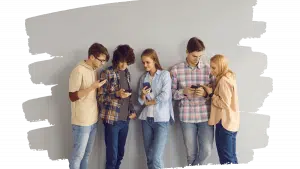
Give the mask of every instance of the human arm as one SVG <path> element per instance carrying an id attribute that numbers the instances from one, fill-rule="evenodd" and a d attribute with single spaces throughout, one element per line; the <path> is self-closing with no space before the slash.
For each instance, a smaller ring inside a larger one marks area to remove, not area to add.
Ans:
<path id="1" fill-rule="evenodd" d="M 102 81 L 100 82 L 99 80 L 95 82 L 90 86 L 89 87 L 84 89 L 80 89 L 82 81 L 83 75 L 80 71 L 79 69 L 74 69 L 71 73 L 69 80 L 69 99 L 73 102 L 74 102 L 88 95 L 91 91 L 95 90 L 103 85 L 106 81 Z"/>

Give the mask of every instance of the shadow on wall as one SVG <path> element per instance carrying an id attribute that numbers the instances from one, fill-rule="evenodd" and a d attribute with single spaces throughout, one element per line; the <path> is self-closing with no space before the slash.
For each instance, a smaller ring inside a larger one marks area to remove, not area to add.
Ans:
<path id="1" fill-rule="evenodd" d="M 141 55 L 143 51 L 141 50 L 140 49 L 137 53 L 135 50 L 135 60 L 134 67 L 138 68 L 137 69 L 137 71 L 141 72 L 145 72 L 144 65 L 143 66 Z"/>
<path id="2" fill-rule="evenodd" d="M 52 112 L 57 114 L 54 116 L 55 126 L 57 135 L 55 139 L 61 139 L 57 142 L 61 144 L 61 150 L 64 157 L 69 157 L 71 153 L 73 141 L 72 133 L 71 118 L 71 106 L 69 98 L 69 80 L 70 74 L 74 67 L 82 60 L 87 58 L 87 54 L 86 51 L 75 51 L 73 55 L 69 55 L 73 57 L 66 59 L 62 59 L 66 61 L 63 67 L 55 72 L 52 77 L 49 81 L 54 82 L 53 86 L 51 86 L 52 101 L 53 105 Z"/>
<path id="3" fill-rule="evenodd" d="M 186 54 L 186 47 L 189 39 L 187 40 L 185 40 L 181 41 L 180 45 L 179 46 L 179 51 L 178 49 L 179 54 L 181 57 L 182 58 L 181 61 L 185 60 Z"/>
<path id="4" fill-rule="evenodd" d="M 177 149 L 175 150 L 169 150 L 173 152 L 173 154 L 178 154 L 175 156 L 175 159 L 171 159 L 169 160 L 173 165 L 169 165 L 172 166 L 176 164 L 175 166 L 185 166 L 186 162 L 186 150 L 184 144 L 182 132 L 179 119 L 179 109 L 178 105 L 179 101 L 173 101 L 173 108 L 174 112 L 175 124 L 172 125 L 170 131 L 170 135 L 174 135 L 173 136 L 169 136 L 169 138 L 175 138 L 173 139 L 169 139 L 172 145 L 176 145 Z M 170 146 L 170 148 L 174 147 L 176 146 Z M 172 156 L 171 154 L 170 156 Z"/>

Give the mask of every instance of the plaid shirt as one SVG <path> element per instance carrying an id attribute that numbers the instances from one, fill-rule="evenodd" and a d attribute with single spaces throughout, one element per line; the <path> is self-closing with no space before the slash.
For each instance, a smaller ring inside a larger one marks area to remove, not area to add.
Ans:
<path id="1" fill-rule="evenodd" d="M 115 69 L 111 66 L 105 70 L 101 72 L 100 79 L 107 79 L 107 81 L 98 91 L 97 97 L 100 113 L 100 115 L 101 119 L 107 123 L 112 124 L 115 122 L 113 121 L 118 121 L 118 113 L 120 113 L 120 108 L 121 104 L 120 102 L 121 98 L 117 97 L 116 94 L 117 91 L 120 90 L 120 76 L 117 69 Z M 135 113 L 134 107 L 131 99 L 131 95 L 130 97 L 129 106 L 129 115 L 133 113 Z M 125 71 L 125 75 L 127 79 L 129 84 L 130 84 L 130 73 L 127 68 Z M 130 89 L 130 85 L 129 85 L 129 89 Z M 127 119 L 129 120 L 129 116 Z"/>
<path id="2" fill-rule="evenodd" d="M 176 65 L 171 68 L 172 82 L 172 94 L 174 100 L 179 100 L 179 110 L 180 114 L 179 115 L 180 121 L 189 123 L 206 122 L 209 118 L 211 101 L 210 99 L 206 99 L 203 97 L 194 98 L 188 97 L 183 94 L 184 87 L 191 87 L 191 85 L 204 85 L 210 84 L 215 85 L 215 79 L 210 73 L 210 66 L 201 62 L 198 63 L 197 67 L 193 68 L 189 66 L 186 61 Z"/>

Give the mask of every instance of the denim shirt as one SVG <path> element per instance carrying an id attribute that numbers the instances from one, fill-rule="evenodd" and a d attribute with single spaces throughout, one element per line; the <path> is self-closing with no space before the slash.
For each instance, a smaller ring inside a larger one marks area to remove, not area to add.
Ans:
<path id="1" fill-rule="evenodd" d="M 157 70 L 153 78 L 151 87 L 154 98 L 156 102 L 153 114 L 154 118 L 154 122 L 169 122 L 167 121 L 175 122 L 172 102 L 171 77 L 169 72 L 165 70 Z M 141 92 L 142 94 L 143 84 L 145 82 L 149 82 L 150 75 L 149 72 L 145 72 L 141 77 L 139 83 L 138 98 L 139 104 L 144 105 L 144 101 L 140 98 Z M 146 120 L 147 116 L 148 108 L 148 106 L 144 106 L 143 109 L 139 117 L 140 120 Z"/>

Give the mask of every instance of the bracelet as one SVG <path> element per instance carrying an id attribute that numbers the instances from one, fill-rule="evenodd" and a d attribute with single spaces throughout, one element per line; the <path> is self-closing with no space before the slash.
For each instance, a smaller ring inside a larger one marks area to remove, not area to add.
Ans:
<path id="1" fill-rule="evenodd" d="M 210 99 L 214 94 L 213 91 L 211 94 L 209 94 Z"/>

